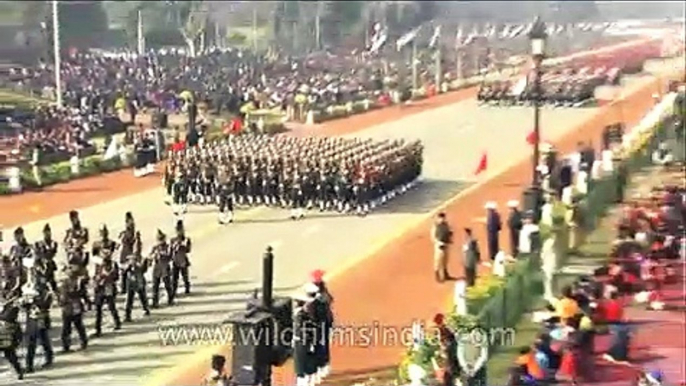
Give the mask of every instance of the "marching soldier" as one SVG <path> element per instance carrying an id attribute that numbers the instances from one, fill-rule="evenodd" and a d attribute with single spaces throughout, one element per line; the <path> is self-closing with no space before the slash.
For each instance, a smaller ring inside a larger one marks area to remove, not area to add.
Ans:
<path id="1" fill-rule="evenodd" d="M 48 367 L 52 365 L 54 356 L 52 345 L 49 334 L 50 324 L 50 309 L 52 305 L 53 298 L 53 294 L 49 287 L 45 286 L 39 286 L 34 294 L 25 294 L 24 307 L 26 311 L 26 331 L 27 341 L 26 364 L 26 373 L 34 373 L 34 362 L 36 349 L 38 344 L 42 346 L 45 359 L 44 367 Z"/>
<path id="2" fill-rule="evenodd" d="M 487 240 L 487 244 L 490 261 L 494 261 L 495 257 L 499 251 L 499 233 L 501 229 L 501 221 L 500 216 L 496 209 L 496 204 L 493 202 L 489 202 L 486 204 L 487 216 L 486 220 Z"/>
<path id="3" fill-rule="evenodd" d="M 21 343 L 22 333 L 18 322 L 19 314 L 19 308 L 17 304 L 19 297 L 15 296 L 16 297 L 0 299 L 0 349 L 14 370 L 20 380 L 24 378 L 24 372 L 19 362 L 17 354 L 17 349 Z"/>
<path id="4" fill-rule="evenodd" d="M 92 255 L 103 259 L 107 257 L 111 258 L 114 254 L 117 248 L 117 243 L 109 238 L 109 232 L 107 227 L 104 223 L 100 229 L 100 239 L 95 241 L 92 246 Z"/>
<path id="5" fill-rule="evenodd" d="M 180 275 L 183 278 L 186 294 L 190 293 L 189 269 L 190 265 L 189 255 L 191 251 L 192 246 L 190 238 L 186 237 L 183 222 L 179 220 L 176 225 L 176 236 L 171 241 L 172 261 L 173 265 L 172 286 L 174 295 L 177 294 Z"/>
<path id="6" fill-rule="evenodd" d="M 47 282 L 53 292 L 57 292 L 57 285 L 55 277 L 55 273 L 57 272 L 57 267 L 55 259 L 58 249 L 58 243 L 53 240 L 50 224 L 45 224 L 43 231 L 43 239 L 35 244 L 35 249 L 39 258 L 40 263 L 45 265 L 43 273 L 43 277 Z"/>
<path id="7" fill-rule="evenodd" d="M 173 190 L 175 175 L 174 177 L 175 163 L 171 160 L 166 164 L 163 179 L 163 185 L 165 189 L 166 196 L 165 200 L 165 204 L 170 205 L 172 204 L 173 194 Z"/>
<path id="8" fill-rule="evenodd" d="M 127 275 L 126 283 L 127 289 L 126 294 L 125 319 L 126 322 L 132 322 L 132 317 L 131 316 L 133 308 L 134 297 L 138 296 L 142 307 L 146 316 L 150 315 L 146 290 L 145 272 L 147 271 L 147 262 L 143 260 L 140 255 L 131 254 L 129 258 L 129 262 L 124 275 Z"/>
<path id="9" fill-rule="evenodd" d="M 99 338 L 102 334 L 102 319 L 103 307 L 107 305 L 115 325 L 114 331 L 121 329 L 121 321 L 116 306 L 116 287 L 119 280 L 119 267 L 112 257 L 116 246 L 111 246 L 115 243 L 110 240 L 105 239 L 97 251 L 97 255 L 100 259 L 95 268 L 94 282 L 95 302 L 96 313 L 95 318 L 95 336 Z M 106 238 L 106 232 L 102 238 Z M 94 256 L 96 253 L 94 245 Z"/>
<path id="10" fill-rule="evenodd" d="M 305 213 L 304 212 L 306 203 L 302 182 L 303 184 L 302 177 L 296 173 L 293 177 L 291 188 L 291 219 L 293 220 L 300 219 L 304 218 Z"/>
<path id="11" fill-rule="evenodd" d="M 86 349 L 88 345 L 88 339 L 83 321 L 83 315 L 85 311 L 83 302 L 84 296 L 82 283 L 80 279 L 80 272 L 72 268 L 68 270 L 68 275 L 62 283 L 59 291 L 63 325 L 62 326 L 61 339 L 64 352 L 71 352 L 71 340 L 72 328 L 75 328 L 80 340 L 82 350 Z"/>
<path id="12" fill-rule="evenodd" d="M 173 185 L 173 198 L 172 202 L 173 212 L 175 216 L 179 217 L 186 213 L 187 209 L 189 191 L 189 187 L 190 182 L 188 177 L 184 172 L 182 168 L 178 168 L 176 171 L 175 177 Z"/>
<path id="13" fill-rule="evenodd" d="M 72 210 L 69 214 L 70 224 L 71 222 L 71 227 L 67 230 L 64 241 L 66 245 L 70 245 L 79 248 L 83 248 L 88 244 L 89 240 L 89 233 L 87 228 L 83 227 L 80 220 L 79 215 L 77 211 Z M 84 265 L 88 265 L 88 257 L 86 253 Z"/>
<path id="14" fill-rule="evenodd" d="M 510 209 L 510 213 L 508 219 L 509 238 L 511 253 L 512 257 L 517 257 L 519 252 L 518 248 L 520 232 L 521 232 L 523 225 L 523 220 L 521 212 L 518 208 L 519 202 L 513 200 L 508 202 L 508 206 Z"/>
<path id="15" fill-rule="evenodd" d="M 157 230 L 157 239 L 158 243 L 153 247 L 150 254 L 152 262 L 152 275 L 153 281 L 152 285 L 153 297 L 153 308 L 159 308 L 159 297 L 160 285 L 163 284 L 167 294 L 167 299 L 168 305 L 173 305 L 174 295 L 170 275 L 171 252 L 170 247 L 166 240 L 166 236 L 161 230 Z"/>
<path id="16" fill-rule="evenodd" d="M 136 234 L 135 223 L 131 212 L 127 212 L 125 215 L 125 228 L 119 235 L 120 250 L 119 259 L 119 266 L 123 273 L 126 269 L 128 261 L 130 255 L 135 254 L 136 244 Z M 121 293 L 126 293 L 126 275 L 122 274 L 120 279 L 121 281 Z"/>
<path id="17" fill-rule="evenodd" d="M 219 223 L 223 225 L 233 222 L 234 210 L 234 182 L 233 178 L 229 173 L 228 168 L 223 164 L 218 171 L 217 180 L 219 192 Z"/>

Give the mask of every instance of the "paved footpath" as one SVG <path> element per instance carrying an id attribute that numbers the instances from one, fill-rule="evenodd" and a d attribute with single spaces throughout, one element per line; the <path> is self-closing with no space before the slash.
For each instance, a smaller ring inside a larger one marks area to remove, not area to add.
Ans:
<path id="1" fill-rule="evenodd" d="M 472 171 L 482 148 L 491 150 L 491 170 L 486 177 L 493 176 L 516 160 L 525 158 L 529 150 L 524 139 L 531 126 L 528 109 L 499 109 L 477 108 L 473 101 L 466 101 L 423 112 L 359 133 L 375 137 L 420 138 L 426 145 L 426 169 L 424 185 L 365 219 L 325 215 L 294 223 L 284 220 L 286 213 L 264 209 L 242 210 L 236 226 L 218 227 L 213 212 L 198 207 L 187 217 L 187 225 L 196 245 L 192 262 L 196 294 L 182 300 L 177 307 L 160 310 L 147 320 L 135 313 L 136 322 L 121 332 L 98 339 L 87 352 L 59 357 L 55 369 L 38 373 L 31 379 L 52 385 L 80 383 L 139 384 L 145 382 L 195 384 L 206 367 L 209 349 L 193 355 L 199 347 L 190 345 L 162 346 L 158 328 L 171 323 L 220 323 L 230 311 L 242 307 L 251 289 L 258 285 L 260 255 L 267 244 L 276 249 L 276 288 L 285 293 L 301 284 L 309 270 L 315 267 L 346 273 L 331 279 L 336 298 L 336 314 L 342 324 L 360 325 L 375 320 L 399 326 L 408 325 L 412 316 L 424 317 L 443 308 L 449 288 L 432 284 L 428 270 L 426 224 L 406 234 L 407 229 L 421 222 L 434 207 L 472 183 Z M 119 231 L 125 210 L 133 210 L 148 246 L 156 226 L 170 232 L 173 222 L 169 209 L 161 203 L 161 191 L 157 188 L 82 210 L 84 222 L 93 229 L 100 222 L 111 223 L 113 232 Z M 583 138 L 598 138 L 599 118 L 609 121 L 613 106 L 600 109 L 545 111 L 544 122 L 548 138 L 570 149 L 579 137 L 567 135 L 584 121 L 593 121 L 578 129 Z M 480 208 L 486 199 L 494 198 L 502 203 L 517 195 L 517 187 L 526 176 L 527 164 L 481 187 L 498 190 L 497 197 L 473 191 L 462 197 L 458 208 L 450 210 L 452 222 L 460 226 L 482 214 Z M 627 121 L 644 110 L 656 88 L 645 78 L 630 82 L 630 89 L 643 88 L 638 102 L 628 96 Z M 359 347 L 335 347 L 334 367 L 339 374 L 360 369 Z M 375 347 L 365 350 L 366 364 L 377 367 L 395 364 L 402 347 Z M 407 289 L 422 288 L 426 291 L 406 294 L 403 304 L 394 305 L 394 282 Z M 49 220 L 60 235 L 67 225 L 63 215 Z M 24 224 L 30 237 L 38 236 L 42 222 Z M 168 369 L 178 363 L 189 364 L 175 372 Z M 389 240 L 405 232 L 402 240 L 388 245 Z M 179 379 L 178 374 L 188 375 L 188 379 Z M 354 257 L 372 257 L 361 261 Z M 289 374 L 277 374 L 287 380 Z M 149 377 L 152 370 L 159 370 Z"/>

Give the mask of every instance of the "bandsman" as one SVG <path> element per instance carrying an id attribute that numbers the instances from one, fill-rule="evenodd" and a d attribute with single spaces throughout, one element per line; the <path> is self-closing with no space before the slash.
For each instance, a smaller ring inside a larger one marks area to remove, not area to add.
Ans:
<path id="1" fill-rule="evenodd" d="M 53 292 L 57 292 L 57 284 L 55 274 L 57 271 L 57 266 L 55 259 L 58 249 L 58 244 L 52 237 L 52 232 L 49 224 L 45 224 L 43 231 L 43 239 L 37 242 L 35 245 L 36 254 L 39 259 L 39 264 L 44 265 L 43 275 L 42 276 L 47 282 Z"/>
<path id="2" fill-rule="evenodd" d="M 19 304 L 20 296 L 16 295 L 10 298 L 4 297 L 0 298 L 0 349 L 14 370 L 20 380 L 24 378 L 24 372 L 18 359 L 17 350 L 21 342 L 22 334 L 18 319 L 20 311 Z"/>
<path id="3" fill-rule="evenodd" d="M 167 243 L 166 236 L 161 230 L 157 230 L 157 244 L 152 249 L 150 253 L 150 257 L 152 268 L 152 293 L 153 301 L 152 308 L 159 308 L 160 289 L 160 285 L 163 284 L 166 291 L 168 305 L 172 305 L 174 300 L 174 294 L 172 285 L 170 272 L 171 256 L 171 252 L 170 245 Z"/>
<path id="4" fill-rule="evenodd" d="M 62 326 L 61 339 L 64 352 L 71 352 L 71 339 L 72 329 L 75 329 L 79 337 L 82 351 L 86 349 L 88 345 L 88 338 L 83 321 L 83 316 L 85 312 L 83 300 L 85 296 L 81 278 L 81 271 L 71 268 L 67 272 L 67 277 L 62 281 L 59 292 L 59 297 L 62 314 Z"/>
<path id="5" fill-rule="evenodd" d="M 191 239 L 186 236 L 183 222 L 179 220 L 176 225 L 176 235 L 171 241 L 172 265 L 172 284 L 173 292 L 176 296 L 178 290 L 179 280 L 181 277 L 184 281 L 185 293 L 189 295 L 191 286 L 189 275 L 189 268 L 191 264 L 189 257 L 192 249 Z"/>
<path id="6" fill-rule="evenodd" d="M 127 275 L 126 284 L 127 288 L 126 292 L 125 321 L 130 323 L 132 320 L 132 315 L 134 299 L 136 296 L 138 297 L 144 312 L 145 316 L 149 316 L 150 312 L 148 306 L 148 301 L 146 291 L 146 285 L 145 274 L 148 268 L 147 261 L 142 259 L 140 255 L 132 254 L 129 258 L 129 262 L 125 271 L 124 274 Z"/>
<path id="7" fill-rule="evenodd" d="M 125 229 L 120 233 L 119 238 L 120 249 L 119 258 L 119 266 L 123 273 L 127 267 L 129 256 L 136 253 L 136 236 L 137 232 L 135 226 L 135 221 L 130 211 L 125 214 Z M 121 281 L 121 293 L 126 293 L 126 275 L 122 274 L 120 279 Z"/>
<path id="8" fill-rule="evenodd" d="M 107 239 L 107 234 L 106 229 L 103 225 L 103 239 L 101 245 L 96 248 L 94 245 L 94 256 L 98 257 L 98 261 L 95 268 L 94 281 L 95 303 L 95 336 L 98 337 L 102 335 L 102 321 L 103 307 L 106 305 L 113 319 L 115 331 L 121 329 L 121 321 L 116 306 L 117 284 L 119 280 L 119 267 L 112 257 L 116 246 L 113 241 Z"/>
<path id="9" fill-rule="evenodd" d="M 45 359 L 44 367 L 48 367 L 52 365 L 54 356 L 51 340 L 49 335 L 49 331 L 51 323 L 50 316 L 50 310 L 53 300 L 53 293 L 49 287 L 38 285 L 33 293 L 25 293 L 23 299 L 23 305 L 26 312 L 26 340 L 27 344 L 26 359 L 26 373 L 34 373 L 35 352 L 38 344 L 42 346 Z"/>
<path id="10" fill-rule="evenodd" d="M 75 248 L 84 248 L 88 244 L 89 240 L 89 233 L 87 228 L 83 227 L 81 222 L 77 211 L 73 210 L 69 212 L 69 216 L 71 227 L 67 230 L 64 241 L 65 245 L 69 245 Z M 87 253 L 85 257 L 86 259 L 85 264 L 88 265 L 88 258 Z"/>

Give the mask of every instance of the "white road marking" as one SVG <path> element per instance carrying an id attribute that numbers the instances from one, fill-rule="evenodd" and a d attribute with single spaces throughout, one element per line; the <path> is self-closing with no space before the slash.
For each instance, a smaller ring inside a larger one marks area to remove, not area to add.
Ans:
<path id="1" fill-rule="evenodd" d="M 303 236 L 310 236 L 317 232 L 321 229 L 321 225 L 317 224 L 318 225 L 313 225 L 309 227 L 303 232 Z"/>
<path id="2" fill-rule="evenodd" d="M 239 265 L 239 263 L 235 261 L 232 262 L 223 266 L 219 271 L 221 274 L 226 273 L 232 269 Z"/>

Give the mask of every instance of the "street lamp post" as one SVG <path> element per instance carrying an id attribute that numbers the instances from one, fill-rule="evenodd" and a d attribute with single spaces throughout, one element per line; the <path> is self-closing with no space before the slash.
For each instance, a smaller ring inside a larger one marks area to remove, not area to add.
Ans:
<path id="1" fill-rule="evenodd" d="M 534 148 L 532 164 L 532 183 L 529 194 L 529 201 L 530 205 L 529 210 L 533 210 L 536 221 L 540 220 L 540 213 L 542 198 L 540 175 L 538 171 L 538 167 L 540 160 L 540 115 L 541 93 L 542 62 L 545 57 L 545 53 L 547 34 L 545 24 L 537 17 L 534 21 L 529 35 L 533 65 L 534 77 L 533 94 L 534 116 Z"/>
<path id="2" fill-rule="evenodd" d="M 52 0 L 53 42 L 55 83 L 56 105 L 61 108 L 63 106 L 63 102 L 61 72 L 61 56 L 59 12 L 59 5 L 58 0 Z"/>

